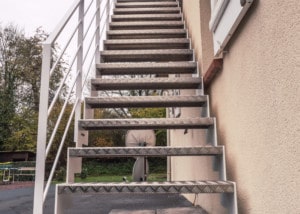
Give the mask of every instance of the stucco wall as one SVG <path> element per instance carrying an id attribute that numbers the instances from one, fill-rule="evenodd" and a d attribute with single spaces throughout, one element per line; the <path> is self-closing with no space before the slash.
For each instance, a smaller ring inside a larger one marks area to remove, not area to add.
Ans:
<path id="1" fill-rule="evenodd" d="M 219 143 L 226 145 L 228 179 L 237 182 L 239 209 L 240 213 L 286 213 L 297 214 L 300 210 L 300 102 L 300 21 L 299 12 L 300 4 L 298 0 L 277 1 L 269 0 L 256 0 L 227 48 L 229 52 L 224 57 L 224 67 L 206 92 L 210 94 L 212 114 L 217 117 Z M 200 1 L 184 0 L 184 5 L 186 21 L 191 22 L 188 26 L 195 26 L 199 19 L 200 10 L 193 12 Z M 198 58 L 201 62 L 204 49 L 200 44 L 204 41 L 212 39 L 200 35 L 196 27 L 194 31 L 190 31 L 190 35 L 193 39 L 193 43 L 198 53 Z M 194 166 L 192 170 L 197 171 L 199 166 Z"/>
<path id="2" fill-rule="evenodd" d="M 191 38 L 192 46 L 195 51 L 196 60 L 198 60 L 199 64 L 199 69 L 202 74 L 206 71 L 210 64 L 213 57 L 213 50 L 212 46 L 213 44 L 212 39 L 212 35 L 208 28 L 205 24 L 201 25 L 200 22 L 209 22 L 210 16 L 210 1 L 206 0 L 202 1 L 203 0 L 183 0 L 183 11 L 184 17 L 190 38 Z"/>

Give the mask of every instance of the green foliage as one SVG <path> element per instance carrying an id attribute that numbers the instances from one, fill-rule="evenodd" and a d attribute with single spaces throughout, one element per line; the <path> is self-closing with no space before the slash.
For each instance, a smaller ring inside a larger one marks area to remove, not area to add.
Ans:
<path id="1" fill-rule="evenodd" d="M 66 175 L 66 171 L 64 167 L 60 167 L 59 170 L 56 170 L 55 177 L 56 181 L 60 181 L 61 182 L 65 180 Z"/>
<path id="2" fill-rule="evenodd" d="M 125 144 L 125 137 L 126 131 L 124 130 L 99 130 L 95 131 L 90 131 L 89 138 L 89 146 L 96 147 L 107 147 L 120 146 L 124 146 Z M 99 109 L 95 110 L 95 118 L 117 118 L 120 116 L 116 114 L 116 112 L 109 109 Z"/>
<path id="3" fill-rule="evenodd" d="M 133 118 L 165 118 L 166 116 L 166 109 L 164 108 L 131 108 L 130 107 L 129 112 Z M 155 130 L 156 138 L 156 146 L 166 146 L 167 144 L 167 134 L 166 130 Z"/>
<path id="4" fill-rule="evenodd" d="M 9 25 L 4 27 L 0 27 L 0 150 L 10 151 L 23 150 L 35 151 L 37 132 L 36 133 L 39 107 L 39 96 L 41 75 L 42 53 L 41 43 L 47 38 L 47 34 L 40 29 L 37 29 L 36 34 L 30 37 L 26 37 L 23 32 L 13 25 Z M 61 59 L 51 79 L 49 93 L 51 99 L 55 90 L 59 84 L 65 69 L 65 62 Z M 56 59 L 56 51 L 57 47 L 53 47 L 54 54 L 52 59 Z"/>
<path id="5" fill-rule="evenodd" d="M 130 108 L 129 111 L 130 115 L 134 118 L 165 118 L 166 116 L 166 109 L 164 108 Z"/>
<path id="6" fill-rule="evenodd" d="M 62 139 L 63 134 L 64 134 L 67 123 L 72 110 L 73 106 L 72 104 L 67 104 L 67 105 L 60 124 L 58 127 L 56 136 L 54 139 L 47 161 L 53 162 L 56 156 L 57 152 L 58 149 Z M 69 147 L 73 147 L 76 145 L 73 143 L 74 131 L 74 118 L 67 133 L 66 139 L 64 144 L 62 152 L 59 158 L 59 165 L 58 167 L 67 165 L 66 164 L 67 156 L 67 148 Z M 49 127 L 49 133 L 52 133 L 53 130 L 60 112 L 63 105 L 63 100 L 59 100 L 55 105 L 50 115 L 49 120 L 48 129 Z"/>

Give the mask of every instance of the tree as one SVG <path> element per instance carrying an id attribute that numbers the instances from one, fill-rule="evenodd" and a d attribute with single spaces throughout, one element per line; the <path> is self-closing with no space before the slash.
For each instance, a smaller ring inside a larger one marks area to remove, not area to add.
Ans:
<path id="1" fill-rule="evenodd" d="M 42 50 L 41 43 L 47 38 L 47 34 L 41 29 L 37 29 L 35 35 L 27 38 L 22 31 L 12 24 L 5 27 L 0 27 L 0 114 L 0 150 L 6 150 L 10 151 L 19 150 L 26 150 L 35 151 L 36 139 L 37 122 L 39 106 L 39 97 L 42 59 Z M 60 60 L 52 78 L 50 84 L 50 100 L 53 96 L 53 92 L 58 87 L 64 71 L 66 63 L 62 60 Z M 53 60 L 57 58 L 56 56 L 57 44 L 53 49 Z"/>
<path id="2" fill-rule="evenodd" d="M 0 83 L 1 81 L 0 90 L 0 149 L 3 150 L 4 145 L 7 140 L 12 134 L 12 123 L 16 110 L 17 103 L 16 96 L 16 92 L 19 84 L 18 80 L 20 76 L 20 70 L 18 65 L 16 65 L 18 48 L 24 36 L 19 30 L 11 25 L 10 25 L 5 28 L 0 27 Z"/>

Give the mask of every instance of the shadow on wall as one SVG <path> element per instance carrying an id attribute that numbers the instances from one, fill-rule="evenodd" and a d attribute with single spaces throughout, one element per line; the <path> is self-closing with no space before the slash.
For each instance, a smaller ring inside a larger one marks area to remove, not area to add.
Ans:
<path id="1" fill-rule="evenodd" d="M 246 214 L 250 213 L 251 208 L 249 203 L 247 199 L 248 198 L 248 194 L 247 189 L 243 188 L 243 186 L 242 182 L 238 182 L 237 179 L 237 172 L 236 170 L 237 168 L 235 160 L 234 153 L 233 154 L 229 154 L 227 149 L 229 144 L 231 143 L 227 141 L 228 137 L 226 135 L 226 130 L 223 128 L 224 126 L 218 124 L 224 124 L 227 122 L 219 120 L 222 117 L 220 117 L 217 106 L 211 106 L 212 112 L 212 117 L 216 117 L 217 118 L 217 129 L 218 143 L 219 145 L 223 145 L 225 146 L 226 164 L 226 168 L 227 180 L 236 182 L 237 187 L 238 199 L 237 197 L 238 203 L 238 210 L 240 214 Z"/>

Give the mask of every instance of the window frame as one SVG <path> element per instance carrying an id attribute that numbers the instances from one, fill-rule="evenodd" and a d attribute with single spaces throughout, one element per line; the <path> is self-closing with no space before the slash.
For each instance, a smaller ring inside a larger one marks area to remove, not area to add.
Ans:
<path id="1" fill-rule="evenodd" d="M 215 57 L 222 57 L 222 53 L 224 52 L 224 49 L 234 33 L 242 19 L 245 15 L 252 4 L 254 0 L 211 0 L 211 18 L 209 24 L 209 28 L 213 34 L 214 54 Z"/>

